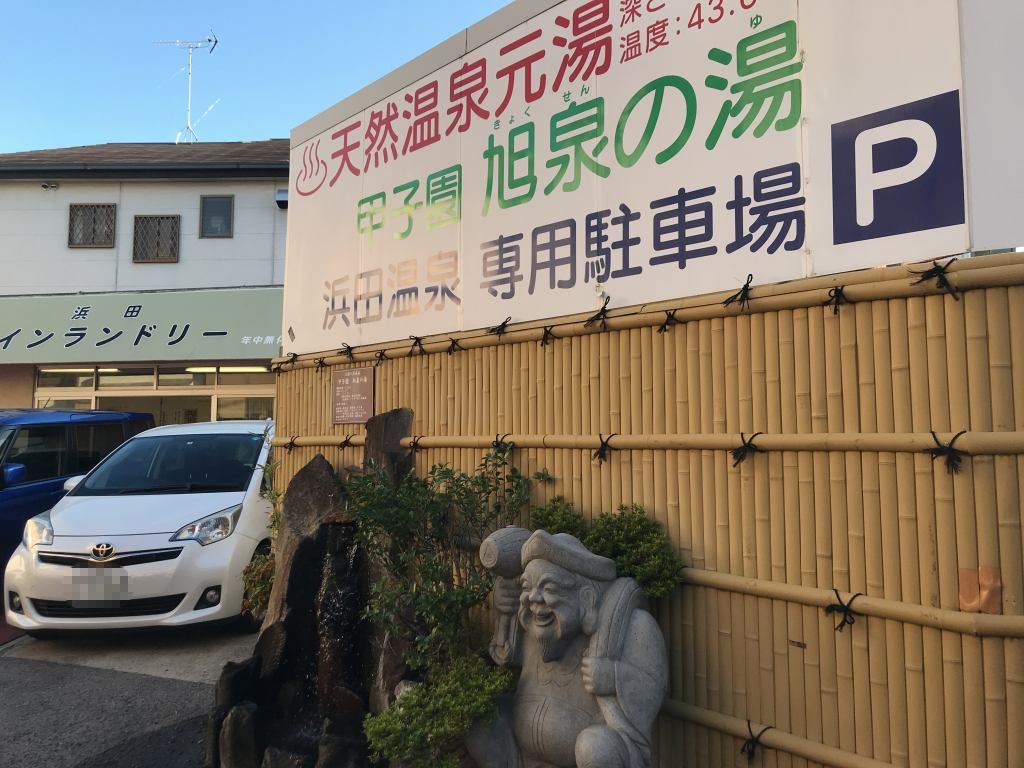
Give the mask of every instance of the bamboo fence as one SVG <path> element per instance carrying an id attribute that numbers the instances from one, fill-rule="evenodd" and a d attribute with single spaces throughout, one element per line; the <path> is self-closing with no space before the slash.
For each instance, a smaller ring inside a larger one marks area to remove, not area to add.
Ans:
<path id="1" fill-rule="evenodd" d="M 534 483 L 535 505 L 564 494 L 587 518 L 634 503 L 662 523 L 687 567 L 677 593 L 653 606 L 670 652 L 669 696 L 656 735 L 659 766 L 747 766 L 741 747 L 765 726 L 755 761 L 767 766 L 1024 766 L 1024 687 L 1024 545 L 1020 517 L 1024 468 L 1024 255 L 1004 254 L 956 261 L 947 272 L 955 297 L 932 281 L 914 282 L 924 266 L 884 268 L 754 288 L 748 310 L 722 306 L 726 294 L 610 310 L 606 330 L 582 315 L 511 327 L 504 334 L 471 333 L 423 339 L 423 354 L 408 342 L 335 350 L 279 361 L 276 444 L 284 482 L 319 452 L 339 467 L 362 462 L 363 427 L 331 424 L 330 371 L 355 366 L 375 367 L 376 412 L 405 406 L 414 410 L 413 434 L 404 441 L 421 473 L 437 462 L 471 470 L 496 439 L 515 443 L 514 462 L 527 474 L 546 468 L 555 480 Z M 840 285 L 849 304 L 826 306 L 830 291 Z M 730 453 L 747 443 L 742 462 Z"/>

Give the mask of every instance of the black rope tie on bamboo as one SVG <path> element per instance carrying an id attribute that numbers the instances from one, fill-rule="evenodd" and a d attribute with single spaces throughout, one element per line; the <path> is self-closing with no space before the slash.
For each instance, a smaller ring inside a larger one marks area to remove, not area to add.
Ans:
<path id="1" fill-rule="evenodd" d="M 602 463 L 608 459 L 611 452 L 614 448 L 610 444 L 610 440 L 619 433 L 612 433 L 605 437 L 599 433 L 600 446 L 593 452 L 592 459 Z"/>
<path id="2" fill-rule="evenodd" d="M 659 327 L 657 332 L 660 334 L 664 334 L 674 325 L 681 325 L 684 323 L 676 318 L 676 314 L 677 310 L 673 309 L 665 312 L 666 317 L 663 323 Z"/>
<path id="3" fill-rule="evenodd" d="M 753 443 L 753 440 L 764 433 L 758 432 L 751 435 L 750 438 L 746 438 L 744 433 L 740 433 L 742 445 L 729 451 L 734 460 L 732 466 L 735 467 L 742 463 L 750 455 L 763 450 Z"/>
<path id="4" fill-rule="evenodd" d="M 507 441 L 507 438 L 511 436 L 512 433 L 507 433 L 503 435 L 496 434 L 493 442 L 492 443 L 492 449 L 495 451 L 501 451 L 513 447 L 513 443 Z"/>
<path id="5" fill-rule="evenodd" d="M 288 441 L 283 447 L 290 453 L 291 451 L 297 447 L 297 436 L 292 436 Z"/>
<path id="6" fill-rule="evenodd" d="M 450 344 L 447 350 L 447 355 L 451 356 L 457 351 L 464 351 L 464 348 L 460 345 L 458 340 L 454 338 L 449 337 Z"/>
<path id="7" fill-rule="evenodd" d="M 828 293 L 829 299 L 823 303 L 823 306 L 832 308 L 834 315 L 838 315 L 840 310 L 840 306 L 844 304 L 849 304 L 853 303 L 849 300 L 844 291 L 845 286 L 838 286 L 831 289 Z"/>
<path id="8" fill-rule="evenodd" d="M 601 309 L 599 310 L 584 323 L 584 328 L 588 328 L 597 323 L 599 323 L 602 331 L 607 330 L 608 308 L 611 298 L 610 296 L 606 296 Z"/>
<path id="9" fill-rule="evenodd" d="M 385 350 L 382 349 L 377 351 L 375 358 L 374 368 L 378 366 L 383 362 L 389 359 L 387 355 Z"/>
<path id="10" fill-rule="evenodd" d="M 423 449 L 420 445 L 420 441 L 423 436 L 412 436 L 409 447 L 411 452 L 414 453 L 418 452 Z"/>
<path id="11" fill-rule="evenodd" d="M 346 343 L 342 345 L 339 351 L 340 354 L 348 358 L 351 362 L 355 362 L 354 353 L 354 348 Z"/>
<path id="12" fill-rule="evenodd" d="M 315 368 L 318 372 L 328 367 L 323 356 L 315 359 Z"/>
<path id="13" fill-rule="evenodd" d="M 415 336 L 411 336 L 409 337 L 412 342 L 410 349 L 407 356 L 412 356 L 418 352 L 421 355 L 427 355 L 423 345 L 423 337 Z"/>
<path id="14" fill-rule="evenodd" d="M 836 596 L 837 603 L 828 605 L 823 609 L 827 616 L 836 613 L 843 614 L 835 628 L 836 632 L 843 632 L 846 626 L 852 626 L 855 622 L 856 617 L 860 615 L 851 607 L 854 601 L 864 594 L 859 592 L 852 595 L 848 601 L 844 602 L 838 589 L 832 589 Z"/>
<path id="15" fill-rule="evenodd" d="M 488 328 L 486 333 L 490 335 L 497 335 L 499 339 L 502 335 L 508 331 L 508 327 L 513 319 L 509 315 L 504 321 L 493 327 Z"/>
<path id="16" fill-rule="evenodd" d="M 954 447 L 954 443 L 963 435 L 966 433 L 966 429 L 953 436 L 947 445 L 941 442 L 934 431 L 930 432 L 936 445 L 936 447 L 925 449 L 932 457 L 933 461 L 940 457 L 944 458 L 946 468 L 952 474 L 958 474 L 962 465 L 963 457 L 971 455 L 968 452 Z"/>
<path id="17" fill-rule="evenodd" d="M 910 270 L 913 274 L 921 275 L 918 279 L 910 284 L 915 285 L 934 279 L 938 288 L 943 291 L 951 295 L 955 300 L 959 301 L 959 295 L 957 291 L 950 282 L 947 275 L 947 271 L 952 264 L 957 261 L 957 257 L 952 257 L 944 264 L 935 261 L 930 268 L 923 272 L 918 273 Z"/>
<path id="18" fill-rule="evenodd" d="M 740 750 L 740 755 L 746 755 L 748 762 L 753 761 L 757 748 L 762 746 L 761 739 L 766 732 L 772 729 L 772 726 L 764 726 L 755 736 L 751 721 L 747 719 L 749 738 L 744 741 Z"/>
<path id="19" fill-rule="evenodd" d="M 298 353 L 292 352 L 287 355 L 287 362 L 293 368 L 296 366 L 298 358 Z"/>
<path id="20" fill-rule="evenodd" d="M 283 363 L 273 363 L 271 366 L 271 372 L 277 374 L 282 373 L 282 369 Z"/>
<path id="21" fill-rule="evenodd" d="M 753 279 L 753 274 L 748 274 L 745 284 L 735 293 L 726 299 L 722 305 L 727 307 L 734 303 L 739 302 L 739 307 L 741 312 L 749 308 L 751 297 L 751 286 Z"/>
<path id="22" fill-rule="evenodd" d="M 552 341 L 559 338 L 553 332 L 553 326 L 545 326 L 543 334 L 539 344 L 543 347 L 547 346 L 552 343 Z"/>
<path id="23" fill-rule="evenodd" d="M 353 435 L 345 435 L 343 439 L 338 443 L 338 448 L 342 450 L 352 447 L 352 443 Z"/>

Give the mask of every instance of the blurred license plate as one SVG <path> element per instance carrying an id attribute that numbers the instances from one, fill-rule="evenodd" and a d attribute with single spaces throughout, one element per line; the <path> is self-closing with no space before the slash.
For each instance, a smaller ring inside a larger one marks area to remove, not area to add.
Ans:
<path id="1" fill-rule="evenodd" d="M 128 578 L 123 568 L 73 568 L 71 577 L 72 601 L 115 601 L 128 599 Z"/>

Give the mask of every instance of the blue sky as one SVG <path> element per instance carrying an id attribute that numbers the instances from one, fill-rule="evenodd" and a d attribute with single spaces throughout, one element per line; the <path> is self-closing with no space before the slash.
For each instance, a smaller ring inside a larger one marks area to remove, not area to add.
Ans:
<path id="1" fill-rule="evenodd" d="M 4 76 L 0 81 L 0 152 L 129 141 L 172 141 L 185 124 L 186 51 L 152 44 L 155 40 L 204 39 L 212 28 L 221 42 L 214 53 L 196 51 L 193 62 L 193 123 L 201 141 L 250 140 L 288 136 L 293 127 L 506 4 L 507 0 L 355 0 L 271 2 L 267 0 L 126 1 L 118 0 L 23 2 L 3 2 L 4 42 L 0 55 Z"/>

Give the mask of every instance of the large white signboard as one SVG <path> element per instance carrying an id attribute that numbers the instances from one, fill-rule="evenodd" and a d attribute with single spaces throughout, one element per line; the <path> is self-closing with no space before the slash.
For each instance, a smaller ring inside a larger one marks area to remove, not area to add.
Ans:
<path id="1" fill-rule="evenodd" d="M 331 110 L 339 119 L 314 135 L 293 135 L 285 304 L 284 351 L 302 353 L 495 325 L 509 315 L 517 322 L 594 309 L 609 295 L 612 308 L 738 287 L 750 273 L 756 284 L 960 252 L 969 246 L 965 199 L 958 8 L 956 0 L 801 2 L 790 0 L 567 0 L 403 84 L 398 82 L 359 111 Z"/>

